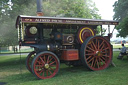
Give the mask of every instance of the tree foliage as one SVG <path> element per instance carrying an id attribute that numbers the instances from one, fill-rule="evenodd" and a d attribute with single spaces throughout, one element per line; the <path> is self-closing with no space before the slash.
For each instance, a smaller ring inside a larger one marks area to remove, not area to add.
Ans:
<path id="1" fill-rule="evenodd" d="M 117 29 L 119 33 L 117 36 L 126 37 L 128 34 L 128 17 L 127 17 L 123 19 L 120 24 L 117 28 Z"/>
<path id="2" fill-rule="evenodd" d="M 117 20 L 121 23 L 117 26 L 116 30 L 117 29 L 119 33 L 117 36 L 126 37 L 128 34 L 128 24 L 127 26 L 128 20 L 128 0 L 119 0 L 115 2 L 113 6 L 114 7 L 114 11 L 115 13 L 113 19 L 115 20 Z"/>
<path id="3" fill-rule="evenodd" d="M 1 6 L 1 2 L 4 3 L 4 6 L 0 8 L 1 11 L 3 9 L 5 9 L 5 12 L 1 12 L 0 10 L 0 23 L 1 24 L 0 31 L 0 44 L 5 45 L 16 45 L 17 43 L 17 30 L 15 29 L 15 25 L 16 17 L 19 15 L 28 15 L 32 16 L 35 15 L 36 17 L 36 0 L 12 0 L 13 2 L 12 10 L 8 10 L 8 6 L 7 5 L 8 0 L 1 0 L 0 4 Z M 101 18 L 99 14 L 98 16 L 98 9 L 96 8 L 94 3 L 90 0 L 43 0 L 43 12 L 45 16 L 49 16 L 66 17 L 73 17 L 86 18 L 95 19 L 99 19 Z"/>
<path id="4" fill-rule="evenodd" d="M 87 18 L 100 18 L 100 17 L 97 13 L 98 9 L 96 8 L 94 4 L 89 4 L 92 2 L 89 0 L 84 1 L 86 0 L 63 0 L 59 1 L 61 0 L 57 0 L 55 1 L 51 0 L 50 2 L 45 2 L 44 5 L 45 5 L 44 8 L 44 13 L 45 11 L 46 15 L 51 16 L 59 16 L 68 17 L 72 17 Z M 46 5 L 47 4 L 49 5 Z"/>
<path id="5" fill-rule="evenodd" d="M 90 0 L 43 0 L 43 10 L 44 16 L 50 16 L 65 17 L 75 17 L 82 18 L 97 19 L 101 19 L 101 17 L 98 13 L 98 9 L 96 8 L 95 3 L 94 3 Z M 32 3 L 34 4 L 30 4 L 29 7 L 25 7 L 24 12 L 25 15 L 36 15 L 36 3 Z"/>
<path id="6" fill-rule="evenodd" d="M 14 45 L 18 44 L 17 37 L 17 31 L 15 27 L 15 24 L 16 18 L 19 14 L 23 14 L 23 8 L 28 5 L 28 2 L 27 0 L 22 0 L 18 1 L 20 0 L 16 1 L 18 0 L 13 0 L 13 4 L 15 5 L 12 6 L 12 10 L 9 10 L 9 8 L 8 3 L 7 5 L 8 0 L 1 0 L 0 3 L 0 7 L 1 5 L 0 10 L 1 10 L 0 13 L 0 26 L 1 24 L 0 29 L 0 46 L 10 45 Z M 26 2 L 27 2 L 27 3 L 23 3 Z M 5 11 L 2 11 L 3 10 Z"/>

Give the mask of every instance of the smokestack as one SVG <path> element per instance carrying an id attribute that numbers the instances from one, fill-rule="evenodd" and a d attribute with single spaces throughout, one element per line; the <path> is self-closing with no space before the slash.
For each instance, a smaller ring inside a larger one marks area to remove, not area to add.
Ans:
<path id="1" fill-rule="evenodd" d="M 42 0 L 37 0 L 37 16 L 43 16 L 42 4 Z"/>

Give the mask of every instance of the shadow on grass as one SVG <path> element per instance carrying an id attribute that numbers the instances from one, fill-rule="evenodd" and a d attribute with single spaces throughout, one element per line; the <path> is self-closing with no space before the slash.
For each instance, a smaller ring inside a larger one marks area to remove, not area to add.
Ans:
<path id="1" fill-rule="evenodd" d="M 34 75 L 28 72 L 26 73 L 24 73 L 14 74 L 10 76 L 6 77 L 6 79 L 9 85 L 15 85 L 13 84 L 17 85 L 21 83 L 32 81 L 36 80 L 37 79 L 33 76 Z"/>
<path id="2" fill-rule="evenodd" d="M 12 59 L 8 59 L 5 61 L 1 61 L 0 63 L 0 67 L 7 67 L 14 66 L 14 67 L 21 64 L 21 65 L 25 65 L 25 59 L 27 58 L 22 58 L 20 61 L 20 58 L 10 58 Z"/>
<path id="3" fill-rule="evenodd" d="M 0 85 L 4 85 L 8 83 L 3 82 L 0 82 Z"/>
<path id="4" fill-rule="evenodd" d="M 54 79 L 61 79 L 59 78 L 63 79 L 60 77 L 67 77 L 72 76 L 76 74 L 78 75 L 80 73 L 84 73 L 85 74 L 91 72 L 87 70 L 89 69 L 84 68 L 83 66 L 77 67 L 69 67 L 63 64 L 62 63 L 60 70 L 57 75 L 53 78 L 52 79 L 56 78 Z M 38 81 L 39 81 L 33 74 L 27 71 L 28 72 L 23 72 L 19 74 L 14 74 L 10 76 L 7 77 L 7 81 L 8 80 L 10 84 L 17 84 L 25 82 Z"/>

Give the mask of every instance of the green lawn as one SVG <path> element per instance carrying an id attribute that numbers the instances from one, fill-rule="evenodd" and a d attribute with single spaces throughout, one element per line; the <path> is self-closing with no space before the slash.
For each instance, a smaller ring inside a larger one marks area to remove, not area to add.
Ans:
<path id="1" fill-rule="evenodd" d="M 78 67 L 69 67 L 64 64 L 61 64 L 59 73 L 58 74 L 58 75 L 53 78 L 44 80 L 37 80 L 26 68 L 24 63 L 25 61 L 25 56 L 27 55 L 22 55 L 21 68 L 21 72 L 20 69 L 20 57 L 18 55 L 14 56 L 0 56 L 0 82 L 7 82 L 7 85 L 128 85 L 128 59 L 125 58 L 124 60 L 117 60 L 116 58 L 118 54 L 118 52 L 114 52 L 113 62 L 116 64 L 116 67 L 111 66 L 108 68 L 104 70 L 100 71 L 90 71 L 83 67 L 84 66 Z"/>

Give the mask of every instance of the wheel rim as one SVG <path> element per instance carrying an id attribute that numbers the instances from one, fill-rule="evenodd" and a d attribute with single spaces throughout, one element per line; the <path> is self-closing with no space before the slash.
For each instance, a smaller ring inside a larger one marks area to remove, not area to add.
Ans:
<path id="1" fill-rule="evenodd" d="M 91 28 L 87 27 L 86 27 L 79 29 L 78 33 L 77 37 L 78 35 L 78 40 L 81 45 L 84 41 L 85 40 L 89 37 L 92 36 L 94 36 L 94 32 Z"/>
<path id="2" fill-rule="evenodd" d="M 31 66 L 32 62 L 33 59 L 36 54 L 36 53 L 37 52 L 33 51 L 29 53 L 26 59 L 26 66 L 29 71 L 32 72 Z"/>
<path id="3" fill-rule="evenodd" d="M 94 36 L 96 37 L 91 37 L 86 41 L 84 43 L 82 46 L 83 46 L 81 50 L 83 50 L 82 53 L 83 51 L 83 55 L 82 55 L 84 60 L 83 63 L 84 61 L 84 65 L 85 63 L 87 67 L 92 70 L 102 70 L 108 67 L 111 61 L 112 57 L 112 49 L 110 44 L 107 40 L 100 36 Z"/>
<path id="4" fill-rule="evenodd" d="M 50 52 L 44 52 L 40 54 L 36 56 L 36 57 L 33 62 L 33 66 L 31 67 L 33 67 L 33 71 L 37 78 L 42 79 L 46 79 L 54 77 L 58 72 L 59 70 L 59 66 L 60 64 L 58 59 L 56 55 Z"/>

